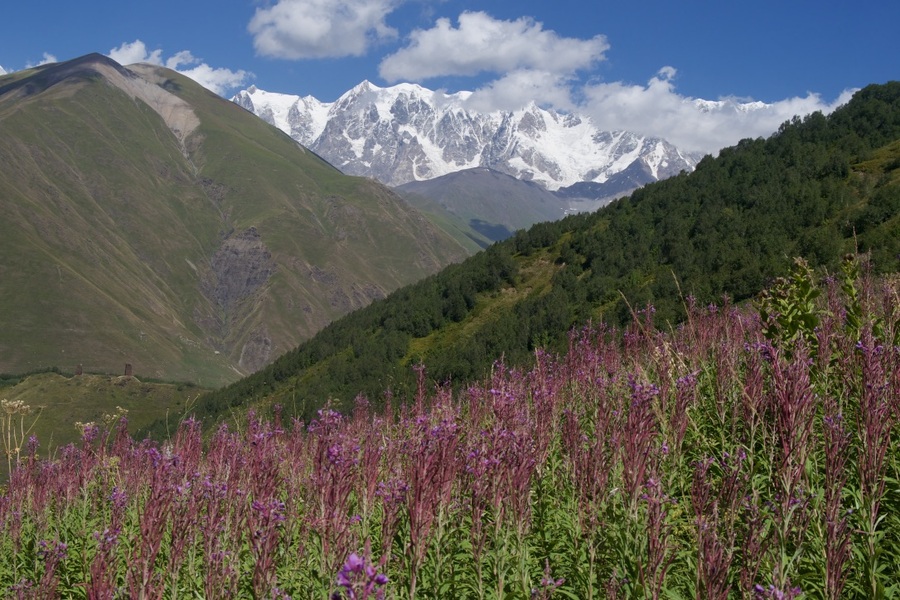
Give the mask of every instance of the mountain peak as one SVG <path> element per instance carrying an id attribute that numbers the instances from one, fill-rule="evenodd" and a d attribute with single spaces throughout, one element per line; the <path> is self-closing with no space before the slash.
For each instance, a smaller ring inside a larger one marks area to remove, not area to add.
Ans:
<path id="1" fill-rule="evenodd" d="M 52 63 L 40 68 L 44 68 L 46 73 L 52 73 L 60 78 L 71 77 L 77 77 L 94 73 L 102 75 L 108 75 L 110 70 L 114 71 L 123 76 L 130 77 L 135 76 L 130 71 L 109 57 L 99 53 L 91 53 L 68 61 Z"/>
<path id="2" fill-rule="evenodd" d="M 46 64 L 34 68 L 31 76 L 22 78 L 5 86 L 0 87 L 0 96 L 16 91 L 23 96 L 30 96 L 44 92 L 61 83 L 75 83 L 109 77 L 114 74 L 127 78 L 133 78 L 134 74 L 107 56 L 97 53 L 92 53 L 68 61 Z"/>
<path id="3" fill-rule="evenodd" d="M 133 98 L 142 101 L 157 112 L 178 139 L 183 142 L 199 125 L 199 120 L 188 103 L 165 88 L 166 82 L 177 75 L 169 69 L 147 63 L 138 63 L 127 68 L 103 54 L 93 53 L 70 60 L 36 67 L 24 76 L 0 88 L 0 99 L 14 101 L 18 99 L 38 96 L 52 91 L 95 82 L 103 82 L 118 89 Z"/>
<path id="4" fill-rule="evenodd" d="M 369 80 L 364 80 L 349 90 L 344 96 L 353 95 L 357 95 L 369 92 L 375 91 L 379 91 L 382 89 L 372 84 Z"/>
<path id="5" fill-rule="evenodd" d="M 660 178 L 693 168 L 697 160 L 668 145 L 664 156 L 659 156 L 658 140 L 637 134 L 599 131 L 588 116 L 553 112 L 530 101 L 517 111 L 480 112 L 467 105 L 468 91 L 449 94 L 406 82 L 382 89 L 365 79 L 332 103 L 322 103 L 309 97 L 268 95 L 256 89 L 251 103 L 242 92 L 233 100 L 262 117 L 348 174 L 371 177 L 391 186 L 430 179 L 461 170 L 485 166 L 551 190 L 586 181 L 601 183 L 648 152 L 655 155 L 649 161 Z"/>

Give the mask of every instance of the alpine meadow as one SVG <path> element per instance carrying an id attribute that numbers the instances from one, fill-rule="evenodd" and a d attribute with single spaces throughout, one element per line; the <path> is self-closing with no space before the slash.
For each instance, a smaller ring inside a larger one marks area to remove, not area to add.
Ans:
<path id="1" fill-rule="evenodd" d="M 868 85 L 835 111 L 793 118 L 767 138 L 747 139 L 649 184 L 626 173 L 612 183 L 630 191 L 595 210 L 562 216 L 560 196 L 485 167 L 392 189 L 372 178 L 347 175 L 261 118 L 167 68 L 90 56 L 0 75 L 0 426 L 5 459 L 0 467 L 0 590 L 8 598 L 617 599 L 890 599 L 900 593 L 900 82 Z"/>

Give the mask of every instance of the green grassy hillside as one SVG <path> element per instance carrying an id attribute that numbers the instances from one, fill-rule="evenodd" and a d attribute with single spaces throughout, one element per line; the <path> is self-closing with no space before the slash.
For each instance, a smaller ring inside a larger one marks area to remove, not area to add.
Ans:
<path id="1" fill-rule="evenodd" d="M 482 376 L 499 356 L 513 365 L 527 361 L 537 347 L 564 348 L 571 329 L 590 320 L 621 324 L 631 321 L 633 313 L 652 303 L 655 323 L 675 327 L 689 304 L 719 302 L 725 294 L 735 301 L 750 299 L 775 277 L 787 272 L 794 256 L 804 256 L 816 267 L 835 267 L 846 252 L 869 252 L 876 270 L 895 271 L 900 250 L 900 153 L 900 83 L 894 82 L 862 89 L 849 104 L 826 118 L 819 114 L 787 123 L 769 139 L 748 140 L 702 161 L 695 172 L 651 185 L 595 213 L 538 225 L 475 256 L 337 321 L 257 374 L 199 399 L 200 416 L 213 418 L 239 406 L 252 406 L 261 401 L 277 402 L 305 417 L 328 401 L 344 407 L 361 391 L 378 404 L 387 389 L 402 395 L 414 386 L 413 366 L 423 361 L 434 381 L 461 383 Z"/>
<path id="2" fill-rule="evenodd" d="M 11 417 L 10 423 L 14 425 L 12 443 L 18 438 L 35 436 L 40 443 L 39 454 L 43 457 L 55 456 L 64 445 L 80 442 L 81 431 L 77 423 L 94 423 L 107 427 L 123 415 L 128 419 L 128 430 L 134 432 L 162 418 L 162 423 L 170 423 L 173 430 L 182 419 L 189 415 L 199 397 L 207 390 L 188 383 L 164 383 L 119 375 L 84 374 L 79 375 L 57 372 L 43 372 L 14 377 L 0 376 L 0 398 L 9 406 L 16 402 L 27 408 L 11 416 L 0 410 L 3 419 Z M 7 460 L 0 460 L 0 480 L 6 479 L 7 471 Z M 23 453 L 25 445 L 20 438 L 19 444 L 11 443 L 11 449 L 18 445 Z M 5 438 L 2 451 L 6 451 Z"/>
<path id="3" fill-rule="evenodd" d="M 131 362 L 138 376 L 191 381 L 208 386 L 220 385 L 260 368 L 340 316 L 465 256 L 465 250 L 385 187 L 369 180 L 347 177 L 261 120 L 172 71 L 147 65 L 125 69 L 100 55 L 89 56 L 0 78 L 0 367 L 3 372 L 22 372 L 50 366 L 115 373 Z"/>
<path id="4" fill-rule="evenodd" d="M 464 228 L 470 230 L 469 239 L 486 238 L 492 242 L 508 238 L 514 231 L 526 228 L 536 223 L 561 219 L 570 204 L 532 182 L 521 181 L 508 175 L 485 168 L 473 168 L 449 174 L 429 180 L 411 182 L 398 187 L 397 191 L 412 204 L 418 208 L 427 210 L 435 206 L 462 223 Z"/>

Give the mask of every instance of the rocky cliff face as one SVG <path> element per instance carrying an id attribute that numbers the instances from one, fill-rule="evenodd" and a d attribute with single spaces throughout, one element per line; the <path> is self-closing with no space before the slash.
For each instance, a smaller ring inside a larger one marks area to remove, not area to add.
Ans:
<path id="1" fill-rule="evenodd" d="M 372 177 L 391 186 L 430 179 L 469 168 L 486 167 L 553 190 L 583 182 L 601 183 L 639 161 L 651 181 L 661 179 L 684 170 L 692 170 L 699 157 L 682 152 L 664 140 L 623 131 L 599 131 L 587 117 L 558 113 L 532 105 L 517 111 L 482 113 L 468 107 L 469 93 L 445 94 L 407 83 L 383 89 L 364 81 L 333 103 L 323 103 L 314 98 L 271 93 L 252 87 L 237 94 L 232 100 L 276 126 L 348 174 Z"/>
<path id="2" fill-rule="evenodd" d="M 203 284 L 205 293 L 215 304 L 218 308 L 227 313 L 232 312 L 240 303 L 256 294 L 271 276 L 276 267 L 271 254 L 262 241 L 255 227 L 251 227 L 244 231 L 232 235 L 225 240 L 212 258 L 208 275 Z"/>

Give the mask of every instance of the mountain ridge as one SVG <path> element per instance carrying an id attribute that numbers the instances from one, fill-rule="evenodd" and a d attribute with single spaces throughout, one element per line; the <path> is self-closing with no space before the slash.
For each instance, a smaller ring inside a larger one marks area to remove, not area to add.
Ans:
<path id="1" fill-rule="evenodd" d="M 431 179 L 468 168 L 487 167 L 524 180 L 535 181 L 551 191 L 585 181 L 602 183 L 640 158 L 647 164 L 653 181 L 692 169 L 701 156 L 682 152 L 663 139 L 621 131 L 600 131 L 586 116 L 560 113 L 531 104 L 517 111 L 478 112 L 467 105 L 471 92 L 448 94 L 408 83 L 382 88 L 364 80 L 330 104 L 314 98 L 269 92 L 253 86 L 234 95 L 232 101 L 265 119 L 345 172 L 375 178 L 390 186 Z"/>
<path id="2" fill-rule="evenodd" d="M 533 182 L 522 181 L 502 172 L 485 167 L 477 167 L 447 174 L 430 180 L 409 182 L 394 189 L 415 206 L 417 196 L 423 196 L 440 205 L 461 219 L 492 242 L 504 239 L 517 230 L 526 228 L 537 222 L 555 220 L 563 217 L 570 204 Z"/>

